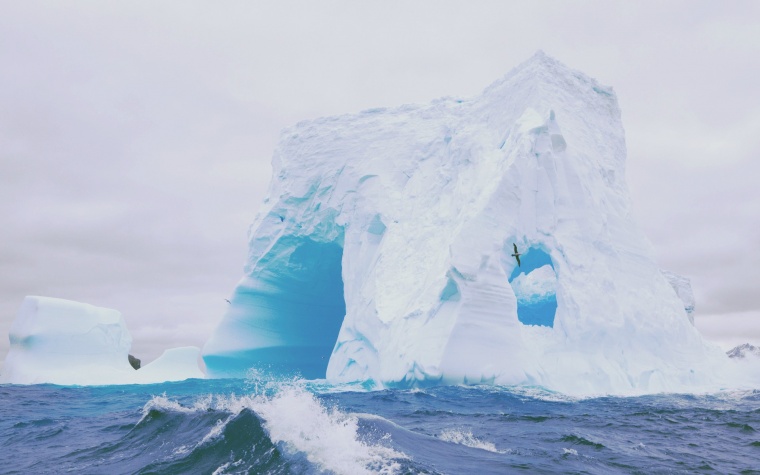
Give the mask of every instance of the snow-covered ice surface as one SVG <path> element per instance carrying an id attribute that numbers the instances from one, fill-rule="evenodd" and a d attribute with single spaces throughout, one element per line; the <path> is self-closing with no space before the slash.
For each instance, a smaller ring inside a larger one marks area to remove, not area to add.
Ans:
<path id="1" fill-rule="evenodd" d="M 0 383 L 25 384 L 48 383 L 66 385 L 101 385 L 163 382 L 205 377 L 198 366 L 199 348 L 183 348 L 168 350 L 159 358 L 136 372 L 127 361 L 132 339 L 120 312 L 83 303 L 50 297 L 28 296 L 23 301 L 9 334 L 10 349 L 3 366 Z"/>
<path id="2" fill-rule="evenodd" d="M 726 383 L 719 378 L 729 360 L 717 346 L 706 343 L 687 317 L 685 306 L 654 260 L 652 248 L 633 221 L 625 178 L 626 148 L 618 104 L 613 90 L 539 52 L 472 99 L 444 98 L 423 106 L 410 105 L 302 122 L 284 131 L 273 158 L 273 176 L 268 197 L 250 231 L 250 248 L 244 276 L 235 290 L 228 311 L 202 351 L 210 376 L 241 375 L 252 365 L 337 382 L 364 381 L 373 387 L 402 387 L 446 383 L 530 384 L 570 394 L 626 394 L 717 389 Z M 521 254 L 521 267 L 512 256 L 514 242 Z"/>

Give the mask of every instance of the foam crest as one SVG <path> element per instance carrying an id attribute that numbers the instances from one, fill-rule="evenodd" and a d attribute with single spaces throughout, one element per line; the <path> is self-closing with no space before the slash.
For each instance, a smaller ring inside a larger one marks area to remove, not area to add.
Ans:
<path id="1" fill-rule="evenodd" d="M 405 455 L 385 446 L 365 443 L 358 437 L 358 420 L 356 416 L 346 414 L 334 408 L 330 409 L 325 407 L 310 393 L 301 387 L 294 385 L 282 390 L 272 397 L 254 397 L 254 409 L 265 421 L 265 425 L 273 442 L 282 443 L 287 449 L 305 454 L 308 460 L 324 470 L 340 474 L 382 473 L 387 474 L 396 473 L 400 468 L 396 460 L 406 458 Z"/>
<path id="2" fill-rule="evenodd" d="M 308 461 L 325 471 L 338 474 L 393 474 L 400 470 L 398 460 L 407 459 L 406 455 L 383 445 L 362 440 L 359 434 L 358 419 L 356 415 L 344 413 L 336 408 L 327 408 L 307 389 L 302 381 L 290 380 L 255 385 L 256 393 L 242 396 L 230 395 L 204 396 L 190 405 L 184 405 L 163 395 L 153 397 L 143 408 L 143 419 L 153 410 L 190 413 L 212 410 L 231 414 L 224 420 L 220 420 L 196 446 L 200 446 L 220 436 L 227 423 L 243 410 L 253 410 L 263 421 L 263 425 L 273 443 L 280 445 L 287 453 L 304 455 Z M 380 440 L 387 441 L 388 435 Z"/>
<path id="3" fill-rule="evenodd" d="M 208 410 L 212 402 L 213 398 L 212 396 L 205 396 L 196 400 L 192 406 L 184 406 L 177 401 L 169 399 L 166 395 L 164 392 L 162 395 L 154 396 L 142 407 L 142 415 L 140 422 L 153 410 L 165 412 L 169 412 L 190 413 Z"/>
<path id="4" fill-rule="evenodd" d="M 209 442 L 217 439 L 222 433 L 225 427 L 232 417 L 230 417 L 223 421 L 219 419 L 216 424 L 212 428 L 196 446 L 196 447 L 200 447 Z"/>
<path id="5" fill-rule="evenodd" d="M 454 443 L 495 453 L 503 454 L 508 453 L 508 450 L 499 450 L 493 443 L 476 438 L 471 431 L 467 431 L 452 429 L 446 429 L 437 437 L 446 442 Z"/>
<path id="6" fill-rule="evenodd" d="M 234 462 L 228 462 L 222 465 L 215 470 L 211 475 L 222 475 L 228 473 L 228 470 L 237 468 L 238 466 L 242 465 L 243 461 L 239 460 Z"/>

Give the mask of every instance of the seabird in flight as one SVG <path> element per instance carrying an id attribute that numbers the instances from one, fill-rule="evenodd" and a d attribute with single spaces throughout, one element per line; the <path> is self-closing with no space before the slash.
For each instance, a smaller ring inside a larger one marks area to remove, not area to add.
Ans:
<path id="1" fill-rule="evenodd" d="M 515 243 L 513 243 L 514 253 L 510 255 L 514 257 L 515 257 L 517 261 L 519 268 L 521 266 L 520 262 L 520 258 L 519 256 L 521 255 L 518 251 L 517 247 Z"/>

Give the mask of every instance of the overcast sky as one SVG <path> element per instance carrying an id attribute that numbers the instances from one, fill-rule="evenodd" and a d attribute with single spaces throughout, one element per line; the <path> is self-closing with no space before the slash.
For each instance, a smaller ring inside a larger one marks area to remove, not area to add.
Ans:
<path id="1" fill-rule="evenodd" d="M 460 1 L 272 2 L 234 1 L 0 1 L 0 362 L 8 351 L 8 331 L 24 295 L 46 295 L 120 309 L 134 338 L 132 353 L 148 362 L 169 346 L 202 345 L 225 311 L 226 301 L 241 275 L 247 248 L 247 230 L 265 194 L 271 172 L 270 159 L 281 129 L 302 120 L 384 106 L 426 102 L 444 95 L 473 96 L 539 49 L 615 89 L 622 109 L 628 149 L 627 176 L 637 220 L 653 244 L 660 266 L 691 278 L 697 302 L 697 327 L 724 347 L 746 341 L 760 343 L 760 49 L 760 2 L 701 1 Z"/>

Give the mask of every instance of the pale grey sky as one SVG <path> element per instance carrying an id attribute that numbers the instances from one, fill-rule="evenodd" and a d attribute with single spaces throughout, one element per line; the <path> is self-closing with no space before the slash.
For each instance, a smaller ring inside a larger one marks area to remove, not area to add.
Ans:
<path id="1" fill-rule="evenodd" d="M 621 106 L 629 150 L 628 177 L 636 217 L 653 244 L 662 267 L 690 277 L 697 301 L 697 326 L 722 345 L 760 339 L 760 195 L 756 182 L 760 173 L 760 2 L 720 1 L 621 2 L 607 1 L 460 1 L 312 1 L 292 2 L 98 1 L 46 1 L 0 2 L 0 361 L 6 356 L 8 330 L 24 295 L 47 295 L 121 310 L 134 337 L 133 354 L 150 361 L 166 347 L 202 344 L 225 310 L 225 299 L 243 272 L 247 229 L 267 189 L 272 151 L 282 128 L 301 120 L 376 107 L 425 102 L 444 95 L 473 96 L 539 49 L 614 88 Z"/>

